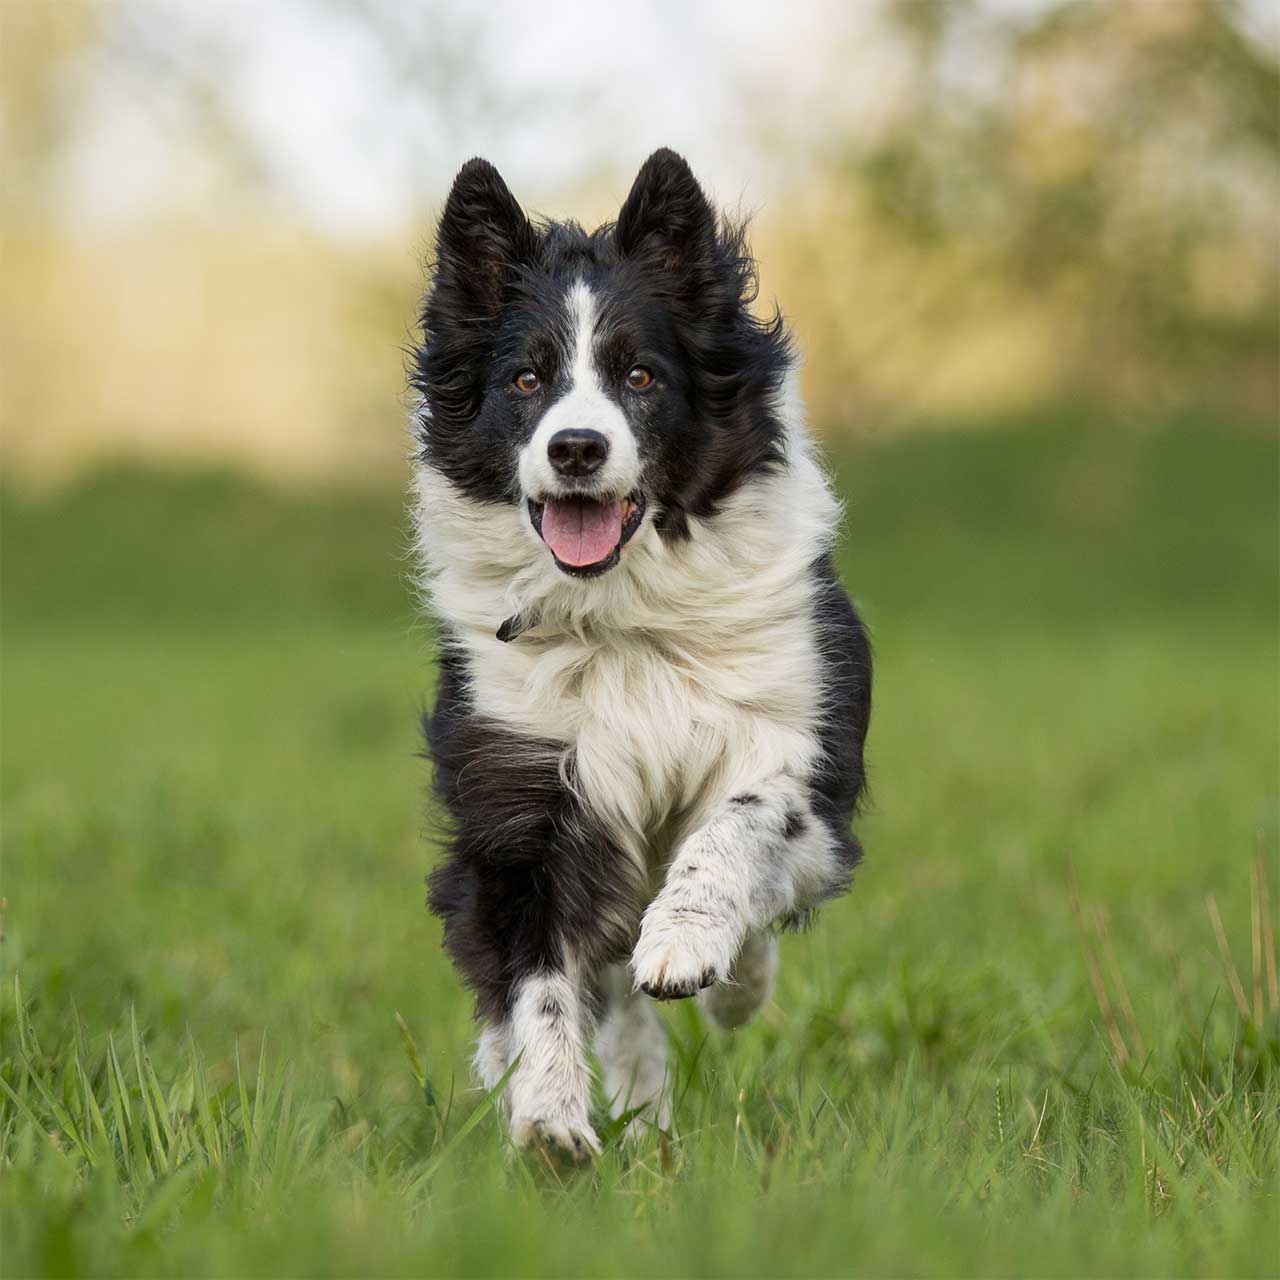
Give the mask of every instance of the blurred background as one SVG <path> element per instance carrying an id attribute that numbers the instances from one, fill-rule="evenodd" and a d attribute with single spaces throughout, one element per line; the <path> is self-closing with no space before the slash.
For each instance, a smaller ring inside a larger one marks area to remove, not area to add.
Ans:
<path id="1" fill-rule="evenodd" d="M 0 0 L 0 746 L 0 1229 L 11 1274 L 616 1274 L 794 1274 L 800 1237 L 809 1274 L 1027 1274 L 1247 1274 L 1273 1274 L 1280 1035 L 1273 918 L 1278 921 L 1280 516 L 1277 360 L 1280 295 L 1280 8 L 1274 0 L 833 0 L 602 4 L 369 0 Z M 494 1124 L 461 1149 L 454 1210 L 423 1213 L 422 1178 L 469 1109 L 470 1008 L 423 906 L 423 875 L 436 859 L 416 717 L 434 684 L 432 630 L 412 600 L 403 371 L 434 220 L 460 163 L 487 155 L 530 209 L 592 223 L 614 216 L 643 158 L 659 144 L 681 149 L 720 203 L 753 215 L 764 305 L 779 300 L 805 352 L 804 388 L 847 512 L 839 567 L 871 626 L 878 656 L 865 868 L 809 934 L 785 938 L 778 998 L 749 1032 L 709 1040 L 690 1001 L 665 1012 L 681 1062 L 682 1140 L 627 1167 L 617 1194 L 580 1198 L 582 1229 L 549 1232 L 536 1194 L 513 1203 Z M 282 1096 L 270 1169 L 262 1177 L 250 1131 Z M 158 1097 L 165 1134 L 129 1126 Z M 757 1191 L 795 1177 L 796 1210 Z"/>
<path id="2" fill-rule="evenodd" d="M 592 223 L 614 216 L 639 163 L 658 144 L 682 150 L 722 204 L 753 213 L 765 303 L 776 297 L 793 320 L 807 358 L 804 383 L 818 428 L 829 437 L 877 437 L 925 425 L 952 427 L 1066 399 L 1125 410 L 1210 405 L 1270 416 L 1277 401 L 1278 8 L 1271 0 L 864 0 L 811 0 L 799 7 L 735 2 L 596 7 L 375 0 L 7 0 L 0 14 L 0 163 L 6 178 L 0 232 L 7 285 L 1 305 L 3 461 L 12 474 L 55 482 L 106 457 L 225 461 L 286 477 L 398 482 L 403 473 L 402 359 L 434 216 L 460 163 L 474 153 L 492 158 L 529 208 Z"/>

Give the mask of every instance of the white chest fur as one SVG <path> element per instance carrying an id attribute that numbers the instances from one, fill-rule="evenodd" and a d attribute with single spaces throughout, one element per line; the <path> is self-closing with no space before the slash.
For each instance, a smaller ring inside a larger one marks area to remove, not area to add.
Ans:
<path id="1" fill-rule="evenodd" d="M 573 747 L 575 780 L 588 804 L 632 845 L 647 841 L 673 819 L 680 828 L 697 824 L 703 811 L 761 778 L 806 764 L 814 749 L 817 683 L 806 593 L 792 590 L 788 604 L 740 632 L 714 625 L 714 614 L 690 620 L 690 632 L 682 636 L 599 628 L 545 635 L 545 624 L 498 651 L 487 643 L 471 645 L 472 692 L 479 709 L 514 728 Z"/>
<path id="2" fill-rule="evenodd" d="M 833 536 L 839 508 L 798 433 L 792 431 L 787 468 L 744 485 L 712 519 L 691 521 L 692 538 L 668 547 L 646 520 L 614 570 L 598 579 L 571 579 L 558 570 L 520 507 L 475 504 L 427 466 L 417 472 L 419 543 L 431 605 L 465 648 L 476 709 L 520 733 L 565 744 L 574 761 L 573 776 L 585 800 L 638 857 L 661 828 L 676 836 L 718 802 L 782 771 L 803 774 L 815 753 L 821 682 L 812 621 L 812 565 Z M 537 623 L 511 643 L 496 639 L 498 625 L 518 612 Z"/>

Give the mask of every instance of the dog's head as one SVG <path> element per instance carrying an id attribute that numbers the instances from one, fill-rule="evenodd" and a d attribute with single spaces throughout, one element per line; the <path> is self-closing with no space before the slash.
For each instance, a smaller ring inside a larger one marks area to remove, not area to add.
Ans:
<path id="1" fill-rule="evenodd" d="M 474 158 L 458 174 L 439 223 L 433 275 L 421 315 L 423 340 L 411 377 L 423 405 L 416 421 L 422 460 L 473 501 L 518 506 L 561 572 L 577 577 L 596 577 L 618 566 L 627 544 L 648 523 L 658 539 L 671 543 L 690 536 L 690 516 L 707 518 L 744 482 L 779 462 L 783 444 L 775 403 L 790 362 L 788 337 L 778 314 L 763 322 L 752 314 L 756 279 L 741 227 L 718 217 L 682 156 L 664 148 L 644 163 L 616 221 L 589 234 L 575 223 L 532 223 L 491 164 Z"/>

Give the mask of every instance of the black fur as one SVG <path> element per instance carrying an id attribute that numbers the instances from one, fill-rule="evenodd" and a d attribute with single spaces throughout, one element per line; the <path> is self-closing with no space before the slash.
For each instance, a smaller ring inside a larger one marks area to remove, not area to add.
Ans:
<path id="1" fill-rule="evenodd" d="M 824 667 L 824 716 L 820 733 L 821 753 L 818 767 L 809 787 L 812 813 L 827 825 L 840 848 L 848 874 L 862 860 L 862 847 L 849 827 L 866 791 L 864 748 L 871 712 L 872 654 L 867 631 L 838 579 L 832 558 L 828 554 L 815 562 L 811 571 L 818 587 L 813 616 Z"/>
<path id="2" fill-rule="evenodd" d="M 807 827 L 803 814 L 794 809 L 789 809 L 786 814 L 783 835 L 786 840 L 792 840 L 803 834 Z"/>
<path id="3" fill-rule="evenodd" d="M 424 721 L 437 794 L 452 822 L 450 857 L 429 878 L 429 908 L 444 921 L 446 949 L 476 995 L 480 1015 L 500 1018 L 508 1009 L 514 983 L 529 972 L 560 967 L 560 940 L 572 938 L 590 960 L 601 964 L 625 958 L 632 938 L 631 921 L 638 921 L 638 899 L 625 872 L 627 859 L 604 827 L 593 819 L 564 785 L 559 772 L 559 746 L 521 738 L 474 711 L 460 656 L 444 645 L 435 709 Z"/>

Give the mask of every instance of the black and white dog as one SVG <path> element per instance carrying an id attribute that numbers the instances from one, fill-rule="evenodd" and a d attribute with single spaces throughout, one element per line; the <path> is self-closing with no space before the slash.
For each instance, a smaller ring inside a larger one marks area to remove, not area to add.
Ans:
<path id="1" fill-rule="evenodd" d="M 426 588 L 442 634 L 437 702 L 425 725 L 437 791 L 453 822 L 449 858 L 430 878 L 430 908 L 443 919 L 445 946 L 478 999 L 480 1080 L 492 1088 L 515 1062 L 506 1095 L 513 1141 L 581 1159 L 599 1146 L 590 1121 L 592 1036 L 613 1114 L 641 1108 L 634 1121 L 670 1125 L 664 1029 L 651 1002 L 702 994 L 709 1014 L 723 1026 L 744 1023 L 768 996 L 777 962 L 774 929 L 845 889 L 861 852 L 848 827 L 862 792 L 872 664 L 863 627 L 836 579 L 831 553 L 840 511 L 806 438 L 789 337 L 779 316 L 764 322 L 751 313 L 756 281 L 742 227 L 718 218 L 683 158 L 661 149 L 644 163 L 615 223 L 588 234 L 575 223 L 531 223 L 491 164 L 475 158 L 459 172 L 442 215 L 414 370 L 418 539 Z"/>

